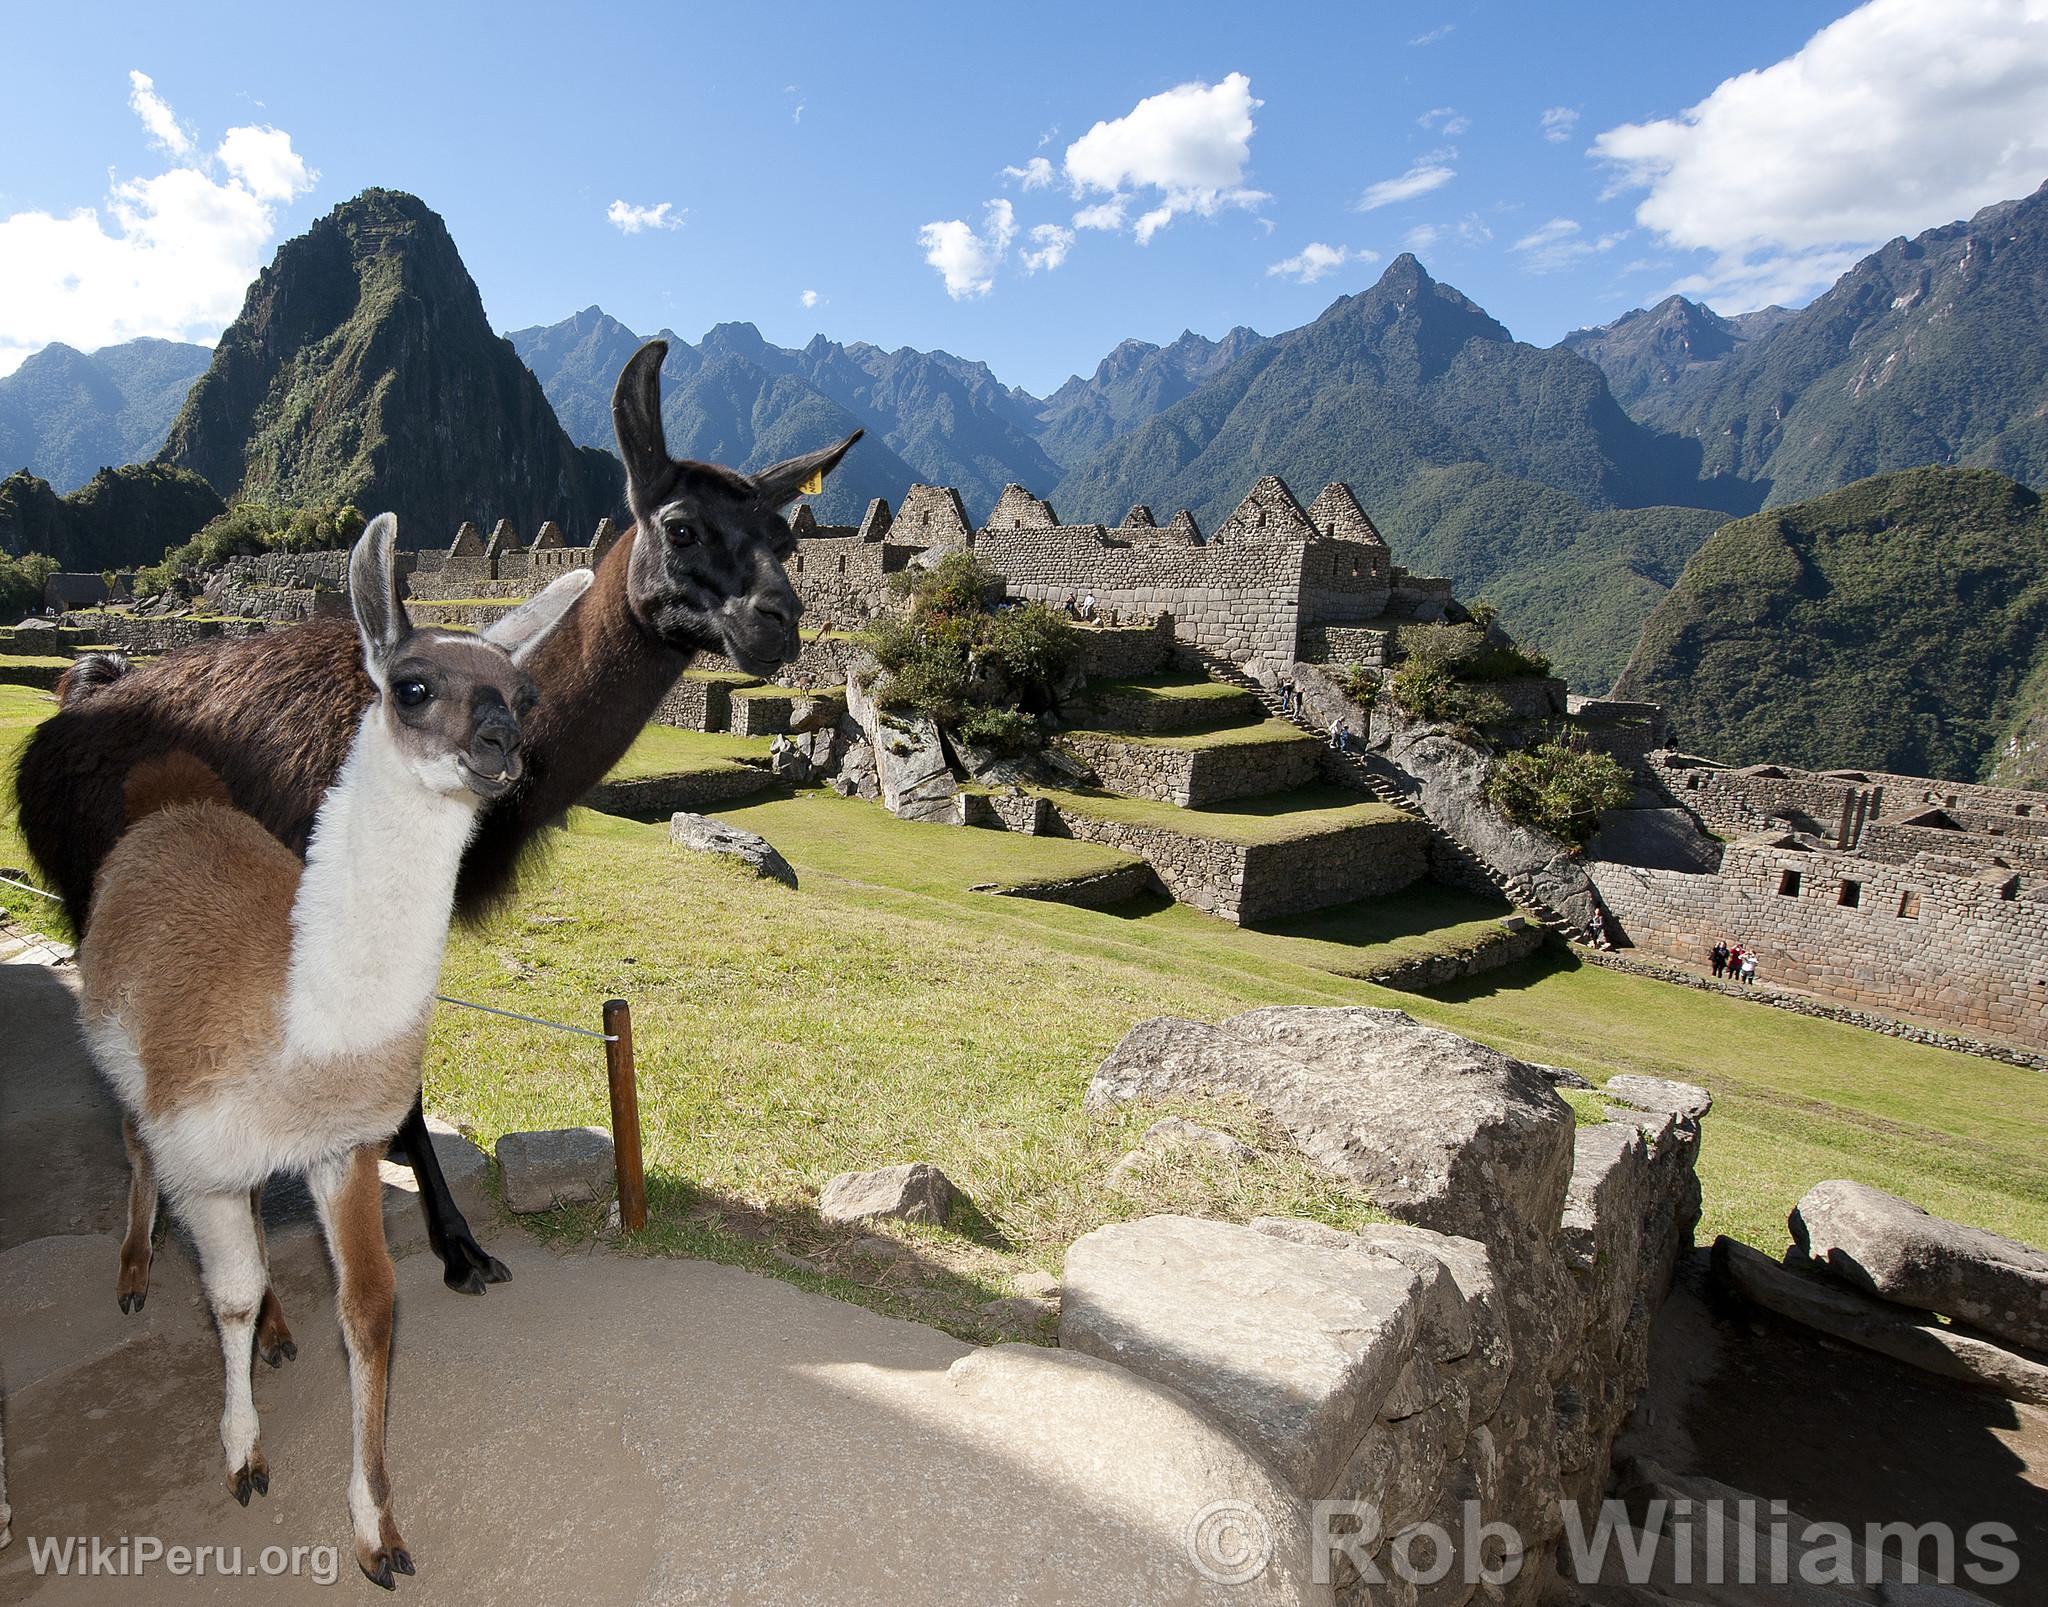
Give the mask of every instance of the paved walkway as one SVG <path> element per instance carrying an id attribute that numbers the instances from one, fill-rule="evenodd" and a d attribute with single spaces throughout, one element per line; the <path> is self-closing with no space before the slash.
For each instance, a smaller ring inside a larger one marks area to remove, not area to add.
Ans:
<path id="1" fill-rule="evenodd" d="M 514 1227 L 499 1226 L 492 1243 L 516 1277 L 479 1300 L 446 1293 L 430 1255 L 402 1255 L 389 1455 L 399 1516 L 420 1569 L 397 1593 L 418 1603 L 1130 1603 L 1327 1601 L 1328 1591 L 1302 1582 L 1299 1516 L 1257 1463 L 1173 1396 L 1103 1363 L 1027 1345 L 977 1351 L 945 1335 L 721 1265 L 590 1253 L 558 1258 Z M 0 1368 L 14 1543 L 0 1554 L 0 1603 L 372 1600 L 346 1541 L 347 1389 L 327 1270 L 311 1233 L 287 1227 L 272 1239 L 280 1292 L 300 1345 L 297 1361 L 255 1373 L 273 1489 L 244 1511 L 225 1493 L 218 1440 L 220 1354 L 184 1249 L 166 1243 L 144 1313 L 122 1317 L 112 1292 L 123 1167 L 117 1126 L 76 1045 L 66 972 L 18 964 L 0 974 Z M 154 1536 L 167 1545 L 238 1547 L 252 1569 L 267 1546 L 332 1545 L 338 1580 L 192 1577 L 62 1579 L 35 1572 L 30 1543 L 57 1536 Z M 1255 1585 L 1228 1588 L 1204 1580 L 1183 1547 L 1189 1520 L 1215 1501 L 1244 1501 L 1272 1515 L 1280 1551 Z M 412 1203 L 393 1191 L 388 1219 L 416 1239 Z"/>

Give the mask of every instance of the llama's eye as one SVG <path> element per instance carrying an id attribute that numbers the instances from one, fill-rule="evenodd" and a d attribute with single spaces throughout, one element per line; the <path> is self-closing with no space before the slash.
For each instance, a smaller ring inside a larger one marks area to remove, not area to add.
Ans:
<path id="1" fill-rule="evenodd" d="M 393 695 L 401 706 L 408 708 L 415 708 L 425 703 L 430 695 L 430 689 L 424 681 L 416 679 L 410 679 L 396 684 L 393 689 Z"/>
<path id="2" fill-rule="evenodd" d="M 666 528 L 667 538 L 672 545 L 679 548 L 688 547 L 696 543 L 697 535 L 693 527 L 684 522 L 670 523 Z"/>

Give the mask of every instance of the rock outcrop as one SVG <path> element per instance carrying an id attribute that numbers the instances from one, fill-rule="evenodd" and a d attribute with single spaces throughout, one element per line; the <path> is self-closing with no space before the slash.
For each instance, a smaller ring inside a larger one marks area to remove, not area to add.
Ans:
<path id="1" fill-rule="evenodd" d="M 1545 1071 L 1390 1010 L 1278 1008 L 1252 1011 L 1214 1025 L 1162 1017 L 1139 1025 L 1102 1064 L 1086 1099 L 1098 1111 L 1129 1101 L 1237 1095 L 1267 1109 L 1300 1149 L 1401 1220 L 1348 1233 L 1314 1222 L 1260 1218 L 1248 1228 L 1167 1216 L 1098 1229 L 1071 1248 L 1062 1285 L 1061 1341 L 1176 1388 L 1259 1453 L 1302 1499 L 1357 1502 L 1362 1524 L 1346 1554 L 1381 1562 L 1404 1527 L 1433 1519 L 1461 1545 L 1468 1515 L 1513 1526 L 1525 1549 L 1524 1565 L 1487 1600 L 1532 1603 L 1552 1577 L 1565 1500 L 1596 1501 L 1604 1491 L 1613 1442 L 1646 1378 L 1649 1327 L 1700 1214 L 1695 1166 L 1705 1091 L 1652 1078 L 1617 1079 L 1609 1121 L 1579 1126 Z M 1465 1566 L 1500 1562 L 1490 1554 L 1460 1560 L 1432 1602 L 1478 1599 Z M 1339 1600 L 1379 1600 L 1356 1573 L 1339 1573 Z"/>
<path id="2" fill-rule="evenodd" d="M 1894 1303 L 1958 1320 L 2013 1344 L 2048 1354 L 2048 1253 L 1986 1230 L 1937 1218 L 1915 1204 L 1863 1183 L 1830 1179 L 1810 1189 L 1790 1216 L 1790 1228 L 1800 1250 L 1835 1277 Z"/>
<path id="3" fill-rule="evenodd" d="M 936 723 L 927 715 L 907 710 L 884 709 L 876 703 L 858 673 L 850 676 L 847 687 L 847 715 L 858 727 L 870 756 L 882 803 L 895 815 L 908 820 L 953 824 L 959 821 L 958 789 Z M 851 765 L 842 765 L 842 776 Z"/>
<path id="4" fill-rule="evenodd" d="M 705 815 L 678 811 L 671 818 L 669 836 L 671 844 L 686 851 L 709 853 L 730 857 L 749 867 L 758 878 L 778 880 L 793 889 L 799 885 L 796 873 L 783 856 L 761 836 Z"/>

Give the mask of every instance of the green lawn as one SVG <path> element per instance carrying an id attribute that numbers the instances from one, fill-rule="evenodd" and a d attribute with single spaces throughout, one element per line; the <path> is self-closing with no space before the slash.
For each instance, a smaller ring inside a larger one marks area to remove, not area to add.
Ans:
<path id="1" fill-rule="evenodd" d="M 1134 745 L 1185 751 L 1251 746 L 1315 745 L 1320 740 L 1287 721 L 1275 717 L 1262 720 L 1217 726 L 1193 732 L 1166 734 L 1143 734 L 1095 728 L 1077 728 L 1070 734 L 1101 738 Z"/>
<path id="2" fill-rule="evenodd" d="M 1135 699 L 1181 702 L 1235 702 L 1250 695 L 1243 689 L 1205 677 L 1185 674 L 1160 674 L 1151 676 L 1122 679 L 1091 678 L 1089 684 L 1090 695 L 1125 695 Z"/>
<path id="3" fill-rule="evenodd" d="M 1022 1266 L 1055 1270 L 1070 1239 L 1103 1221 L 1164 1208 L 1216 1213 L 1301 1212 L 1341 1224 L 1371 1211 L 1301 1163 L 1251 1109 L 1199 1109 L 1258 1147 L 1255 1164 L 1178 1160 L 1150 1165 L 1122 1192 L 1106 1176 L 1158 1109 L 1090 1119 L 1079 1108 L 1092 1069 L 1133 1023 L 1162 1012 L 1212 1020 L 1262 1003 L 1392 1005 L 1527 1058 L 1573 1067 L 1598 1081 L 1625 1070 L 1700 1081 L 1718 1096 L 1704 1145 L 1705 1236 L 1725 1231 L 1774 1253 L 1785 1244 L 1784 1214 L 1814 1181 L 1844 1175 L 1896 1191 L 1940 1213 L 2048 1244 L 2048 1106 L 2042 1074 L 1557 958 L 1493 973 L 1428 998 L 1394 993 L 1336 973 L 1342 961 L 1486 930 L 1486 906 L 1434 887 L 1248 931 L 1157 900 L 1099 912 L 970 892 L 972 884 L 1072 876 L 1123 862 L 1096 844 L 897 822 L 876 806 L 810 791 L 724 810 L 724 818 L 769 837 L 799 870 L 799 893 L 668 847 L 663 829 L 578 811 L 523 898 L 493 926 L 451 944 L 443 989 L 487 1004 L 591 1025 L 608 995 L 633 1001 L 653 1207 L 650 1249 L 716 1255 L 983 1337 L 995 1332 L 978 1310 Z M 606 1120 L 603 1065 L 595 1044 L 449 1008 L 438 1013 L 429 1051 L 429 1101 L 488 1145 L 505 1130 Z M 889 1229 L 913 1254 L 879 1265 L 814 1217 L 814 1189 L 834 1171 L 915 1158 L 935 1160 L 972 1200 L 948 1228 Z M 0 766 L 50 700 L 23 688 L 0 687 Z M 658 730 L 644 738 L 651 750 L 728 763 L 741 739 Z M 595 1211 L 569 1209 L 543 1219 L 543 1230 L 567 1242 L 598 1230 Z M 0 807 L 0 863 L 23 864 L 9 790 Z M 9 910 L 49 928 L 47 906 L 0 888 Z M 1266 822 L 1274 806 L 1254 799 L 1231 818 Z"/>
<path id="4" fill-rule="evenodd" d="M 68 667 L 73 661 L 73 657 L 68 653 L 61 655 L 51 655 L 8 653 L 0 653 L 0 668 L 27 668 Z"/>
<path id="5" fill-rule="evenodd" d="M 728 769 L 740 761 L 765 764 L 773 739 L 691 731 L 650 724 L 607 776 L 607 780 L 627 780 Z"/>
<path id="6" fill-rule="evenodd" d="M 1379 824 L 1412 818 L 1391 806 L 1376 802 L 1360 802 L 1356 792 L 1332 786 L 1317 785 L 1195 809 L 1180 808 L 1168 803 L 1101 793 L 1038 788 L 1061 808 L 1098 819 L 1159 828 L 1188 835 L 1244 844 L 1286 842 L 1349 826 Z"/>

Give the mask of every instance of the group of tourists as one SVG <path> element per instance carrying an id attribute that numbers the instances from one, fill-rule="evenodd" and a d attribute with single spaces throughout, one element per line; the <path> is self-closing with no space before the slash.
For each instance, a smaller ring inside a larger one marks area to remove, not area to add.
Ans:
<path id="1" fill-rule="evenodd" d="M 1069 619 L 1087 623 L 1097 623 L 1099 618 L 1095 596 L 1091 592 L 1078 598 L 1072 593 L 1068 594 L 1063 604 L 1062 611 Z"/>
<path id="2" fill-rule="evenodd" d="M 1734 981 L 1746 986 L 1755 985 L 1758 963 L 1755 954 L 1725 940 L 1719 940 L 1710 951 L 1710 964 L 1714 978 Z"/>

